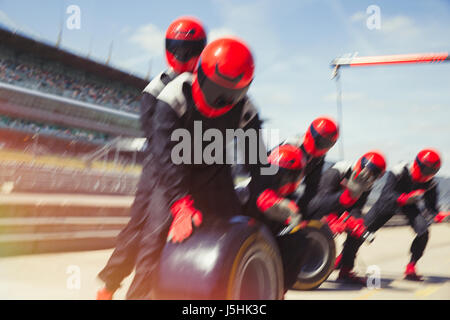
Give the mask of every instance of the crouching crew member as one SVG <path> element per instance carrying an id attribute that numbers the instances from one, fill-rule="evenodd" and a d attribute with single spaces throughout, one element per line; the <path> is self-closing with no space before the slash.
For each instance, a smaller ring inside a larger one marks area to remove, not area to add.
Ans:
<path id="1" fill-rule="evenodd" d="M 440 168 L 441 164 L 441 160 L 437 151 L 430 149 L 424 149 L 418 153 L 415 159 L 412 163 L 408 163 L 404 162 L 397 165 L 388 173 L 386 182 L 382 190 L 380 197 L 365 217 L 365 223 L 369 231 L 374 232 L 380 228 L 394 215 L 398 212 L 402 213 L 406 216 L 411 227 L 415 230 L 416 236 L 410 248 L 411 258 L 404 273 L 406 279 L 413 280 L 420 280 L 423 278 L 416 273 L 416 263 L 422 256 L 426 247 L 429 237 L 428 225 L 434 220 L 440 223 L 442 220 L 438 210 L 437 203 L 438 196 L 437 183 L 434 177 Z"/>
<path id="2" fill-rule="evenodd" d="M 379 152 L 372 151 L 365 154 L 353 164 L 342 161 L 337 163 L 333 166 L 324 172 L 320 181 L 318 194 L 310 201 L 308 208 L 308 212 L 311 218 L 319 220 L 326 216 L 329 225 L 333 232 L 343 232 L 334 228 L 340 228 L 337 218 L 347 211 L 350 215 L 347 225 L 351 226 L 351 232 L 347 237 L 340 260 L 341 268 L 338 279 L 350 283 L 363 284 L 367 283 L 364 278 L 356 276 L 352 271 L 357 250 L 362 242 L 361 236 L 367 231 L 362 218 L 362 210 L 372 189 L 373 183 L 382 176 L 386 167 L 385 157 Z"/>
<path id="3" fill-rule="evenodd" d="M 282 144 L 271 151 L 268 158 L 270 164 L 278 167 L 277 173 L 273 175 L 261 175 L 254 180 L 250 187 L 250 198 L 246 206 L 247 214 L 264 222 L 276 237 L 282 259 L 284 273 L 285 291 L 292 287 L 301 268 L 307 247 L 307 239 L 302 231 L 298 229 L 301 218 L 299 210 L 295 202 L 289 198 L 294 192 L 302 181 L 304 169 L 306 165 L 306 158 L 303 152 L 299 147 L 288 144 Z M 279 234 L 286 228 L 291 231 L 281 235 Z"/>
<path id="4" fill-rule="evenodd" d="M 302 193 L 295 202 L 300 209 L 303 218 L 307 218 L 308 216 L 307 208 L 310 201 L 316 195 L 318 191 L 327 152 L 335 145 L 339 135 L 339 129 L 337 124 L 332 118 L 323 116 L 316 119 L 311 123 L 306 132 L 301 139 L 296 138 L 287 140 L 284 144 L 293 144 L 301 149 L 307 162 L 304 172 L 304 178 L 301 184 L 304 188 Z"/>

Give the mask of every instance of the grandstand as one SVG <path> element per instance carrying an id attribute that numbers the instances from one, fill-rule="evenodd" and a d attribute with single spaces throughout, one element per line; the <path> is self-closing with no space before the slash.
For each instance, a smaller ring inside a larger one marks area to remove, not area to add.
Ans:
<path id="1" fill-rule="evenodd" d="M 74 54 L 56 47 L 4 29 L 0 29 L 0 231 L 0 256 L 5 255 L 50 251 L 91 249 L 111 246 L 117 233 L 128 219 L 128 208 L 132 201 L 140 175 L 142 158 L 142 142 L 139 118 L 139 106 L 140 94 L 147 81 L 112 67 Z"/>
<path id="2" fill-rule="evenodd" d="M 0 127 L 3 136 L 8 129 L 17 133 L 7 135 L 8 139 L 3 137 L 1 142 L 9 148 L 14 147 L 11 141 L 18 140 L 12 137 L 25 131 L 33 136 L 33 144 L 49 143 L 50 140 L 65 140 L 71 143 L 82 141 L 91 145 L 91 151 L 118 137 L 141 137 L 138 114 L 140 93 L 147 83 L 144 79 L 129 74 L 111 67 L 60 49 L 56 47 L 4 29 L 0 29 Z M 22 143 L 15 147 L 21 149 L 25 147 Z M 37 134 L 46 138 L 36 139 Z M 56 152 L 66 152 L 66 150 L 56 150 Z"/>
<path id="3" fill-rule="evenodd" d="M 44 43 L 35 41 L 26 37 L 0 29 L 0 80 L 3 82 L 64 97 L 128 112 L 139 113 L 139 106 L 138 99 L 140 92 L 145 85 L 145 81 L 141 79 L 110 67 L 56 48 Z"/>
<path id="4" fill-rule="evenodd" d="M 27 132 L 33 136 L 33 145 L 47 145 L 47 149 L 54 150 L 47 144 L 53 141 L 65 140 L 71 142 L 84 142 L 91 145 L 89 152 L 118 137 L 141 137 L 138 114 L 140 93 L 146 84 L 145 80 L 103 64 L 73 54 L 48 44 L 6 30 L 0 29 L 0 127 L 2 131 L 1 143 L 6 147 L 22 150 L 27 147 L 23 142 L 13 147 L 14 136 Z M 7 138 L 3 137 L 7 129 L 11 131 Z M 54 151 L 68 153 L 63 149 Z"/>

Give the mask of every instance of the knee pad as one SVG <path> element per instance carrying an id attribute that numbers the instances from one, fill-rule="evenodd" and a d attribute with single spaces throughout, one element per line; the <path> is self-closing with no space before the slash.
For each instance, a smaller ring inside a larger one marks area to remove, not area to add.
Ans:
<path id="1" fill-rule="evenodd" d="M 421 228 L 421 230 L 416 231 L 417 234 L 417 238 L 425 239 L 428 240 L 429 236 L 429 232 L 428 227 L 424 227 L 426 228 Z"/>

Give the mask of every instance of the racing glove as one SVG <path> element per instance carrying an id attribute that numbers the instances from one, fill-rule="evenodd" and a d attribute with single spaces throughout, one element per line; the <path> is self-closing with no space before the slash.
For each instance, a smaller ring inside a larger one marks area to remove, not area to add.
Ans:
<path id="1" fill-rule="evenodd" d="M 439 212 L 434 218 L 434 220 L 436 223 L 440 223 L 444 221 L 446 217 L 450 216 L 450 212 Z"/>
<path id="2" fill-rule="evenodd" d="M 364 169 L 360 171 L 356 177 L 357 172 L 353 171 L 348 181 L 346 186 L 349 193 L 352 199 L 358 199 L 361 195 L 363 193 L 369 190 L 374 182 L 374 178 L 368 169 L 364 167 Z"/>
<path id="3" fill-rule="evenodd" d="M 299 210 L 295 202 L 282 197 L 279 197 L 275 191 L 270 189 L 265 189 L 259 196 L 257 200 L 257 205 L 258 209 L 266 215 L 269 219 L 277 221 L 287 225 L 294 223 L 299 224 Z"/>
<path id="4" fill-rule="evenodd" d="M 351 232 L 350 233 L 351 236 L 358 238 L 362 237 L 366 232 L 367 230 L 366 226 L 364 224 L 364 220 L 361 218 L 355 218 L 351 216 L 346 220 L 347 230 Z"/>
<path id="5" fill-rule="evenodd" d="M 401 206 L 409 205 L 414 204 L 421 199 L 423 195 L 425 192 L 425 190 L 421 189 L 417 189 L 419 190 L 415 190 L 408 193 L 404 193 L 399 196 L 397 200 L 398 205 Z"/>
<path id="6" fill-rule="evenodd" d="M 170 208 L 172 214 L 173 220 L 169 230 L 167 241 L 170 241 L 174 243 L 180 242 L 180 243 L 190 236 L 193 230 L 193 225 L 198 228 L 202 222 L 202 213 L 196 209 L 193 205 L 193 201 L 190 196 L 186 196 L 181 199 L 176 201 Z"/>
<path id="7" fill-rule="evenodd" d="M 325 221 L 328 225 L 333 234 L 339 234 L 345 231 L 345 224 L 342 223 L 341 219 L 339 219 L 337 215 L 333 213 L 332 213 L 327 216 L 326 215 Z"/>

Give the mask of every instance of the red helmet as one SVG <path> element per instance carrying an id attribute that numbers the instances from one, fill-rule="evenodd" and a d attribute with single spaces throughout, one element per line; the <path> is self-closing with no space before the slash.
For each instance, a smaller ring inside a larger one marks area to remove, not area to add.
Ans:
<path id="1" fill-rule="evenodd" d="M 356 171 L 356 178 L 364 168 L 367 168 L 373 177 L 373 180 L 380 178 L 384 174 L 386 167 L 386 163 L 385 158 L 380 152 L 374 151 L 370 151 L 365 154 L 359 159 L 353 168 L 353 171 Z"/>
<path id="2" fill-rule="evenodd" d="M 439 170 L 441 165 L 441 160 L 439 155 L 437 151 L 430 149 L 424 149 L 418 153 L 414 162 L 411 168 L 411 175 L 413 180 L 417 182 L 426 182 L 430 180 Z"/>
<path id="3" fill-rule="evenodd" d="M 274 186 L 279 194 L 284 195 L 293 193 L 297 188 L 300 183 L 303 176 L 303 170 L 306 165 L 306 159 L 301 149 L 293 145 L 285 144 L 286 145 L 281 145 L 272 150 L 268 158 L 268 162 L 279 167 L 279 169 L 275 177 Z"/>
<path id="4" fill-rule="evenodd" d="M 339 133 L 338 125 L 336 123 L 333 119 L 326 117 L 319 117 L 312 122 L 305 135 L 303 143 L 303 147 L 308 154 L 314 157 L 318 157 L 323 155 L 336 143 Z"/>
<path id="5" fill-rule="evenodd" d="M 206 44 L 206 33 L 200 21 L 192 17 L 180 17 L 171 23 L 167 30 L 165 39 L 166 53 L 166 58 L 167 62 L 177 73 L 188 72 L 193 72 L 197 64 L 200 55 Z"/>
<path id="6" fill-rule="evenodd" d="M 245 96 L 253 79 L 254 69 L 254 64 L 252 55 L 246 44 L 239 40 L 230 38 L 223 38 L 214 41 L 207 45 L 201 54 L 197 70 L 194 75 L 192 90 L 193 98 L 196 106 L 203 115 L 207 117 L 217 117 L 226 113 Z"/>

